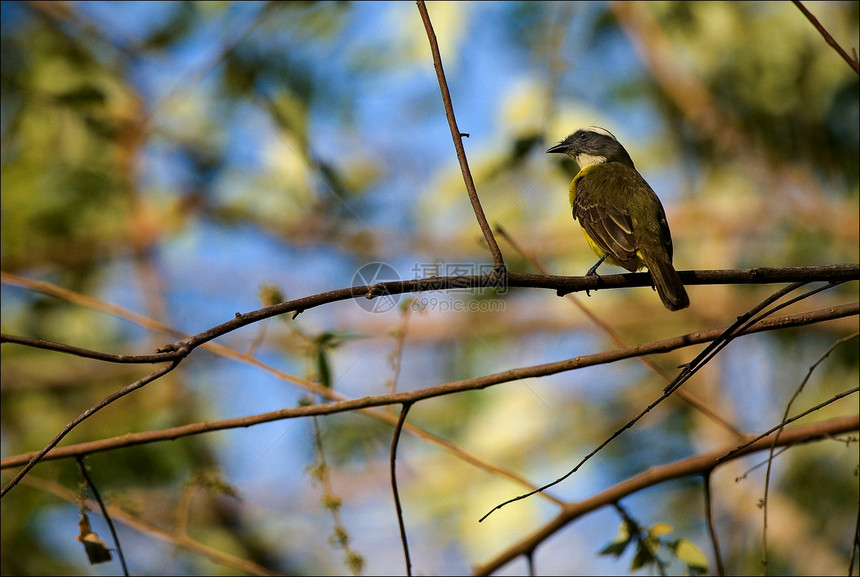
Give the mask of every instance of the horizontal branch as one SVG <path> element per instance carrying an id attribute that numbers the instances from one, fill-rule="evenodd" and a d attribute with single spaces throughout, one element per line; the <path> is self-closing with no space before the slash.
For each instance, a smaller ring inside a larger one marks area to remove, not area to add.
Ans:
<path id="1" fill-rule="evenodd" d="M 762 267 L 744 270 L 698 270 L 678 271 L 681 279 L 685 285 L 763 284 L 824 281 L 829 282 L 842 282 L 860 279 L 860 264 L 847 264 L 800 267 Z M 556 289 L 560 294 L 614 288 L 650 287 L 653 283 L 649 272 L 577 277 L 508 273 L 508 286 Z"/>
<path id="2" fill-rule="evenodd" d="M 386 405 L 409 403 L 454 393 L 477 390 L 512 381 L 546 376 L 558 373 L 644 355 L 662 353 L 714 340 L 722 335 L 724 329 L 713 329 L 579 357 L 556 362 L 518 368 L 474 378 L 466 379 L 416 391 L 373 396 L 284 409 L 255 415 L 180 426 L 161 430 L 130 434 L 108 439 L 55 448 L 43 456 L 42 460 L 58 459 L 142 444 L 176 439 L 181 437 L 234 428 L 247 427 L 262 423 L 285 419 L 332 414 Z M 846 305 L 764 320 L 750 327 L 744 334 L 802 326 L 860 314 L 860 302 Z M 15 467 L 29 462 L 38 453 L 32 452 L 0 459 L 0 469 Z"/>
<path id="3" fill-rule="evenodd" d="M 736 444 L 724 447 L 664 465 L 653 467 L 640 474 L 630 478 L 585 500 L 566 504 L 560 513 L 538 530 L 510 547 L 488 562 L 474 567 L 472 575 L 489 575 L 517 557 L 531 554 L 540 544 L 557 531 L 581 516 L 618 501 L 629 495 L 670 480 L 698 475 L 707 475 L 718 466 L 726 462 L 725 455 L 736 449 Z M 779 447 L 811 442 L 858 430 L 860 426 L 860 415 L 852 415 L 798 427 L 783 429 L 775 445 Z M 748 454 L 770 449 L 774 442 L 775 431 L 731 455 L 732 460 Z"/>
<path id="4" fill-rule="evenodd" d="M 148 355 L 130 355 L 106 353 L 65 344 L 2 333 L 0 337 L 0 343 L 18 344 L 35 348 L 68 354 L 76 356 L 120 364 L 139 364 L 167 362 L 182 357 L 182 353 L 178 350 L 165 353 L 160 353 Z"/>
<path id="5" fill-rule="evenodd" d="M 651 286 L 652 280 L 648 272 L 611 275 L 570 277 L 566 276 L 526 274 L 511 272 L 499 282 L 482 275 L 433 277 L 400 281 L 390 281 L 333 290 L 269 306 L 247 313 L 236 313 L 235 318 L 202 332 L 167 345 L 158 350 L 158 355 L 115 355 L 6 334 L 0 335 L 0 343 L 13 343 L 53 350 L 115 363 L 144 363 L 165 362 L 183 358 L 198 346 L 237 329 L 271 317 L 292 313 L 294 317 L 311 308 L 339 301 L 363 297 L 369 299 L 398 294 L 470 289 L 502 289 L 510 287 L 554 289 L 560 297 L 568 293 L 606 289 Z M 761 284 L 799 282 L 840 282 L 860 280 L 860 264 L 849 264 L 786 268 L 758 268 L 746 270 L 705 270 L 679 271 L 682 281 L 688 285 Z"/>

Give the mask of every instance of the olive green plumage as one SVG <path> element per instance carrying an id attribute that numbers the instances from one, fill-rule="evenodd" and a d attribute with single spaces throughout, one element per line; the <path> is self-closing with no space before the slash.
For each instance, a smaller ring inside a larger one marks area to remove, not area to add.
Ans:
<path id="1" fill-rule="evenodd" d="M 572 157 L 581 168 L 570 185 L 569 196 L 574 219 L 579 221 L 589 245 L 601 259 L 588 273 L 593 275 L 601 262 L 605 261 L 633 272 L 643 267 L 649 270 L 660 298 L 667 309 L 674 311 L 689 307 L 689 299 L 680 278 L 672 265 L 673 247 L 668 223 L 660 200 L 636 169 L 628 153 L 607 130 L 596 127 L 588 127 L 576 131 L 559 144 L 549 149 L 548 153 L 563 153 Z"/>

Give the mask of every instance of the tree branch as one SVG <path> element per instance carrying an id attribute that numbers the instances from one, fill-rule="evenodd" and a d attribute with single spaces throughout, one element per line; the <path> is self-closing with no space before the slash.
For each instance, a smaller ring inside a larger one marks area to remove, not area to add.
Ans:
<path id="1" fill-rule="evenodd" d="M 475 566 L 472 575 L 489 575 L 519 556 L 527 554 L 557 531 L 581 516 L 616 502 L 629 495 L 670 480 L 691 476 L 708 474 L 723 461 L 717 460 L 736 447 L 728 446 L 661 466 L 653 467 L 642 473 L 624 481 L 583 501 L 568 503 L 558 515 L 539 529 L 510 547 L 486 563 Z M 778 446 L 796 445 L 828 438 L 836 435 L 858 430 L 860 426 L 860 415 L 842 417 L 791 429 L 784 430 L 778 441 Z M 755 452 L 769 450 L 774 439 L 769 435 L 733 454 L 732 459 Z"/>
<path id="2" fill-rule="evenodd" d="M 479 224 L 494 260 L 494 280 L 500 282 L 504 280 L 505 268 L 502 255 L 485 215 L 479 200 L 462 143 L 463 134 L 457 126 L 450 94 L 444 72 L 438 45 L 424 1 L 419 0 L 417 4 L 428 38 L 445 110 L 454 144 L 469 198 Z"/>
<path id="3" fill-rule="evenodd" d="M 490 288 L 487 277 L 481 275 L 432 277 L 402 281 L 390 281 L 333 290 L 266 307 L 247 313 L 236 313 L 235 318 L 197 334 L 167 345 L 157 351 L 161 355 L 112 355 L 56 344 L 51 344 L 0 333 L 0 343 L 17 343 L 66 352 L 119 363 L 147 363 L 171 361 L 188 354 L 195 348 L 216 338 L 250 324 L 272 317 L 292 312 L 295 316 L 309 309 L 322 305 L 363 296 L 368 299 L 399 294 L 418 292 Z M 678 272 L 685 285 L 756 284 L 823 281 L 836 282 L 860 279 L 860 264 L 778 268 L 766 267 L 744 270 L 699 270 Z M 541 288 L 556 290 L 559 296 L 575 292 L 617 288 L 650 287 L 653 281 L 648 272 L 592 276 L 566 276 L 507 273 L 506 287 Z"/>
<path id="4" fill-rule="evenodd" d="M 247 427 L 276 420 L 338 413 L 388 405 L 409 403 L 454 393 L 484 389 L 495 385 L 527 378 L 535 378 L 645 355 L 662 353 L 714 340 L 723 334 L 724 329 L 713 329 L 603 352 L 555 362 L 514 369 L 473 378 L 450 382 L 442 385 L 410 392 L 380 395 L 284 409 L 255 415 L 187 425 L 156 431 L 151 431 L 73 445 L 52 450 L 43 456 L 45 460 L 64 458 L 136 445 L 176 439 L 181 437 L 234 428 Z M 860 314 L 860 302 L 846 305 L 764 320 L 748 328 L 743 335 L 760 332 L 807 325 Z M 15 467 L 28 462 L 39 453 L 27 453 L 0 460 L 0 469 Z"/>
<path id="5" fill-rule="evenodd" d="M 795 5 L 812 24 L 825 40 L 851 67 L 856 73 L 860 74 L 860 64 L 856 56 L 852 59 L 845 51 L 835 40 L 811 12 L 798 0 L 792 0 Z"/>
<path id="6" fill-rule="evenodd" d="M 48 282 L 30 279 L 8 273 L 0 272 L 0 282 L 29 289 L 62 299 L 84 307 L 114 315 L 154 331 L 176 335 L 182 339 L 189 336 L 169 326 L 121 307 L 82 295 Z M 309 380 L 301 378 L 263 362 L 247 352 L 242 353 L 223 345 L 211 341 L 200 346 L 216 355 L 248 364 L 267 373 L 280 380 L 298 385 L 308 391 L 327 399 L 338 401 L 350 399 L 336 391 Z M 479 469 L 506 478 L 527 489 L 535 487 L 521 476 L 478 457 L 460 448 L 454 444 L 410 423 L 404 423 L 404 430 Z M 393 426 L 398 419 L 392 413 L 372 408 L 358 410 L 368 417 Z M 548 500 L 560 505 L 562 501 L 548 492 L 540 494 Z"/>
<path id="7" fill-rule="evenodd" d="M 47 446 L 33 456 L 20 472 L 0 491 L 0 499 L 19 483 L 21 479 L 73 429 L 90 416 L 116 400 L 138 389 L 170 372 L 180 363 L 179 359 L 175 361 L 154 371 L 145 377 L 110 395 L 97 404 L 85 411 L 68 424 L 64 428 Z"/>
<path id="8" fill-rule="evenodd" d="M 154 539 L 175 547 L 184 549 L 207 558 L 214 562 L 227 566 L 252 575 L 279 576 L 284 573 L 275 572 L 252 561 L 235 556 L 213 546 L 207 545 L 175 530 L 169 531 L 156 526 L 133 515 L 115 505 L 107 505 L 107 509 L 112 518 L 130 528 L 142 534 L 150 536 Z M 78 500 L 77 494 L 56 482 L 47 480 L 31 475 L 21 484 L 53 495 L 70 503 L 75 504 Z M 96 510 L 96 503 L 92 500 L 87 500 L 86 505 L 92 510 Z"/>
<path id="9" fill-rule="evenodd" d="M 569 293 L 566 297 L 596 326 L 608 335 L 617 346 L 626 348 L 629 344 L 608 322 L 597 315 L 578 298 Z M 734 426 L 691 393 L 680 388 L 675 394 L 679 398 L 737 436 L 741 436 L 741 432 Z M 496 232 L 509 243 L 519 253 L 543 275 L 549 274 L 548 270 L 534 256 L 523 249 L 502 226 L 497 224 Z M 661 368 L 647 356 L 638 357 L 639 361 L 660 377 L 664 381 L 668 383 L 672 381 L 674 377 L 670 377 L 666 371 Z"/>
<path id="10" fill-rule="evenodd" d="M 406 403 L 401 407 L 401 412 L 394 430 L 391 444 L 389 468 L 393 496 L 404 555 L 407 576 L 412 576 L 412 567 L 408 544 L 408 542 L 399 494 L 396 473 L 396 455 L 402 428 L 412 404 Z"/>

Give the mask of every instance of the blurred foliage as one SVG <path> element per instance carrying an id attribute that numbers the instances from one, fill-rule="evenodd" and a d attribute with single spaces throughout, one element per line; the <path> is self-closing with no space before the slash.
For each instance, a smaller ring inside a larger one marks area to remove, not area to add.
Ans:
<path id="1" fill-rule="evenodd" d="M 622 524 L 618 535 L 614 541 L 602 549 L 599 554 L 620 557 L 631 544 L 636 550 L 629 570 L 634 571 L 650 566 L 661 575 L 666 574 L 667 566 L 675 559 L 685 565 L 688 575 L 700 575 L 708 573 L 708 561 L 700 549 L 689 540 L 683 539 L 668 540 L 666 536 L 674 531 L 673 526 L 663 523 L 658 523 L 648 528 L 638 525 L 633 519 L 627 518 Z"/>
<path id="2" fill-rule="evenodd" d="M 854 124 L 860 123 L 860 105 L 857 100 L 858 79 L 832 51 L 822 49 L 823 38 L 811 33 L 811 25 L 795 11 L 766 3 L 713 3 L 695 8 L 682 1 L 655 4 L 661 21 L 683 56 L 721 105 L 740 121 L 745 133 L 764 147 L 764 151 L 776 162 L 800 161 L 812 165 L 821 177 L 843 184 L 829 189 L 835 194 L 848 194 L 856 188 L 859 174 L 855 153 L 859 143 Z M 830 32 L 842 38 L 851 38 L 851 22 L 858 19 L 858 5 L 854 3 L 839 8 L 846 18 L 839 20 L 825 19 L 831 26 Z M 708 146 L 691 148 L 703 157 L 714 156 L 714 151 Z M 823 5 L 824 19 L 837 7 Z M 738 149 L 733 153 L 739 157 L 752 151 Z M 782 43 L 788 34 L 792 41 Z"/>
<path id="3" fill-rule="evenodd" d="M 205 330 L 243 311 L 348 285 L 366 262 L 390 263 L 406 279 L 433 263 L 475 268 L 490 261 L 464 191 L 423 29 L 413 3 L 279 2 L 3 3 L 2 10 L 0 261 L 3 272 L 46 281 L 190 332 Z M 858 263 L 859 79 L 791 3 L 736 2 L 572 3 L 433 3 L 429 5 L 472 173 L 486 213 L 524 252 L 501 242 L 509 270 L 532 272 L 531 257 L 555 274 L 581 274 L 594 262 L 567 204 L 567 186 L 577 166 L 542 152 L 580 125 L 604 125 L 618 136 L 667 207 L 679 269 Z M 142 519 L 280 573 L 359 573 L 385 573 L 401 554 L 388 484 L 389 426 L 358 413 L 318 418 L 315 431 L 305 422 L 255 427 L 90 455 L 91 474 L 108 500 Z M 474 468 L 446 450 L 446 442 L 539 484 L 555 478 L 655 398 L 664 383 L 634 360 L 427 401 L 412 407 L 409 421 L 442 438 L 437 444 L 404 435 L 397 469 L 418 573 L 455 573 L 493 555 L 555 512 L 537 497 L 476 528 L 473 519 L 523 489 L 505 477 Z M 517 290 L 505 292 L 416 294 L 407 324 L 401 311 L 373 314 L 346 302 L 232 333 L 218 342 L 350 397 L 403 391 L 601 351 L 616 346 L 575 308 L 549 291 Z M 787 451 L 774 464 L 771 574 L 844 571 L 857 500 L 856 446 L 824 443 Z M 67 438 L 69 443 L 268 411 L 308 402 L 301 383 L 198 350 L 180 369 L 92 417 Z M 857 326 L 856 318 L 753 337 L 732 345 L 687 388 L 721 416 L 747 431 L 772 427 L 815 359 Z M 4 457 L 39 449 L 82 410 L 145 374 L 151 367 L 112 366 L 7 344 L 2 347 L 2 446 Z M 615 542 L 620 561 L 596 555 L 615 532 L 616 519 L 608 514 L 584 551 L 537 561 L 561 573 L 614 574 L 658 562 L 658 551 L 696 572 L 707 540 L 691 488 L 671 486 L 625 504 L 635 517 L 660 520 Z M 19 486 L 2 501 L 1 574 L 96 574 L 76 541 L 78 508 L 44 487 Z M 574 500 L 650 467 L 733 441 L 734 437 L 686 404 L 665 405 L 604 450 L 587 470 L 555 489 Z M 2 331 L 123 354 L 150 352 L 176 336 L 141 328 L 121 313 L 111 315 L 10 282 L 2 287 Z M 691 310 L 671 315 L 650 290 L 599 291 L 576 299 L 633 344 L 726 324 L 776 289 L 768 286 L 690 287 Z M 713 485 L 727 565 L 733 572 L 759 572 L 761 476 L 740 482 L 746 462 L 719 470 Z M 230 574 L 247 569 L 219 564 L 140 532 L 122 531 L 133 574 Z M 811 407 L 859 381 L 857 340 L 842 345 L 817 369 L 799 402 Z M 858 46 L 859 3 L 810 3 L 810 8 L 847 51 Z M 687 79 L 701 85 L 719 122 L 705 127 L 674 89 Z M 71 461 L 37 466 L 33 476 L 75 491 L 80 480 Z M 335 507 L 322 506 L 304 468 L 321 462 Z M 857 282 L 816 296 L 813 309 L 857 300 Z M 679 351 L 654 360 L 669 373 L 695 353 Z M 107 539 L 101 515 L 90 513 L 94 532 Z M 834 417 L 857 405 L 850 400 L 821 414 Z M 668 541 L 660 531 L 669 523 L 684 537 Z M 654 71 L 661 62 L 674 72 L 669 80 Z M 668 41 L 668 56 L 648 42 Z M 335 544 L 327 542 L 335 510 Z"/>

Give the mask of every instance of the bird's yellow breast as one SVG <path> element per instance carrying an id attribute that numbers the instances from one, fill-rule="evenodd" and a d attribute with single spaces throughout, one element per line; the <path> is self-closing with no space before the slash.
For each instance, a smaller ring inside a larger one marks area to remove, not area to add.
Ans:
<path id="1" fill-rule="evenodd" d="M 604 262 L 611 265 L 623 268 L 628 268 L 629 264 L 626 266 L 614 258 L 612 254 L 607 252 L 597 244 L 583 227 L 583 233 L 588 245 L 598 257 L 606 257 Z M 576 195 L 576 190 L 579 180 L 596 167 L 600 166 L 600 164 L 590 164 L 579 171 L 572 181 L 569 188 L 569 201 L 572 209 L 574 206 Z M 635 256 L 636 258 L 637 270 L 641 269 L 646 266 L 639 250 L 637 250 Z"/>

